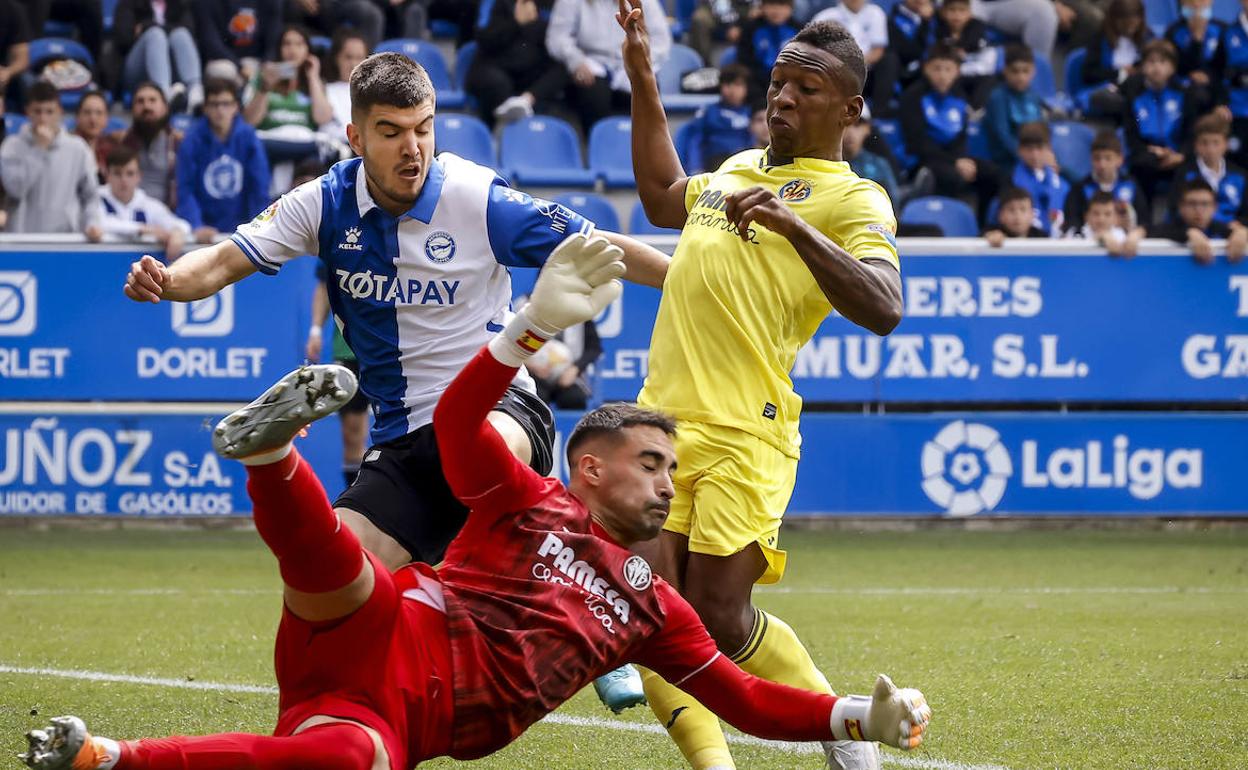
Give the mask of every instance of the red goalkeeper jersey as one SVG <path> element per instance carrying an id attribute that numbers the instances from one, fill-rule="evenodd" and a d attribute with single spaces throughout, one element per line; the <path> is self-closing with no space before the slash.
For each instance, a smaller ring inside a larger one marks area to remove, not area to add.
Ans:
<path id="1" fill-rule="evenodd" d="M 434 420 L 445 475 L 455 493 L 471 509 L 466 526 L 450 546 L 443 566 L 435 572 L 444 590 L 452 658 L 454 705 L 451 756 L 467 760 L 497 751 L 602 674 L 630 661 L 645 665 L 692 694 L 737 727 L 765 737 L 816 741 L 830 737 L 829 715 L 836 698 L 775 684 L 747 675 L 721 655 L 690 605 L 668 584 L 652 573 L 647 562 L 618 544 L 594 522 L 584 504 L 556 480 L 542 477 L 515 458 L 485 418 L 515 373 L 484 349 L 453 382 L 439 402 Z"/>

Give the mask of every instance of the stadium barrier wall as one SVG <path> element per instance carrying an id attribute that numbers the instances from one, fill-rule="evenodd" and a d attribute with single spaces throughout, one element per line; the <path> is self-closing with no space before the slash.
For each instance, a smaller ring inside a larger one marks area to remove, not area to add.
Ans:
<path id="1" fill-rule="evenodd" d="M 210 457 L 206 426 L 302 361 L 314 278 L 314 259 L 294 260 L 276 278 L 251 277 L 216 297 L 190 304 L 139 305 L 119 291 L 129 264 L 142 253 L 133 246 L 86 246 L 45 238 L 42 243 L 0 238 L 0 514 L 63 513 L 194 515 L 248 512 L 241 468 Z M 833 316 L 797 358 L 794 383 L 808 402 L 964 402 L 1144 402 L 1194 406 L 1248 399 L 1248 265 L 1200 267 L 1173 245 L 1150 243 L 1134 261 L 1111 260 L 1101 252 L 1057 242 L 1029 242 L 1007 250 L 986 250 L 980 240 L 903 240 L 907 316 L 895 334 L 881 340 Z M 863 415 L 807 414 L 803 421 L 804 457 L 791 509 L 794 514 L 941 515 L 1158 514 L 1241 515 L 1248 511 L 1248 491 L 1232 469 L 1248 445 L 1248 417 L 1242 414 L 1088 413 L 979 413 L 967 414 Z M 632 285 L 598 322 L 606 350 L 597 375 L 600 399 L 632 398 L 641 386 L 658 292 Z M 304 447 L 332 497 L 340 488 L 337 427 L 316 429 Z M 517 295 L 527 292 L 536 272 L 514 270 Z"/>

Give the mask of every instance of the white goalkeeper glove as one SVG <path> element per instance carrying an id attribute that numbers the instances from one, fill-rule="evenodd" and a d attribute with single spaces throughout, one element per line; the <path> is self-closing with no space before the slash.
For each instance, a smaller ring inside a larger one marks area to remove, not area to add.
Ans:
<path id="1" fill-rule="evenodd" d="M 914 749 L 921 744 L 932 714 L 923 694 L 919 690 L 911 688 L 898 689 L 887 675 L 879 674 L 871 697 L 852 695 L 840 697 L 834 705 L 831 715 L 831 725 L 834 738 L 838 740 L 876 741 L 904 750 Z"/>
<path id="2" fill-rule="evenodd" d="M 554 249 L 541 271 L 528 302 L 502 332 L 490 341 L 489 347 L 495 358 L 505 365 L 518 367 L 562 330 L 594 318 L 621 294 L 622 286 L 620 279 L 625 271 L 622 250 L 601 236 L 588 237 L 579 233 L 568 237 Z"/>

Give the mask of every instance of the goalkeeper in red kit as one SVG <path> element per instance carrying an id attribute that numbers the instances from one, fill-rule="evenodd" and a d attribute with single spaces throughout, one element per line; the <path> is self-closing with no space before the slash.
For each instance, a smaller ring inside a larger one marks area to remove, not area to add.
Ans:
<path id="1" fill-rule="evenodd" d="M 629 662 L 641 663 L 681 687 L 733 725 L 760 737 L 793 741 L 868 740 L 908 749 L 921 743 L 931 712 L 919 690 L 896 688 L 881 674 L 871 696 L 832 696 L 776 684 L 745 673 L 720 653 L 689 604 L 627 546 L 656 536 L 667 515 L 675 465 L 670 418 L 628 405 L 607 405 L 584 416 L 568 440 L 569 486 L 537 474 L 513 456 L 486 417 L 525 360 L 560 330 L 593 317 L 619 294 L 620 251 L 604 239 L 576 234 L 558 247 L 544 268 L 525 309 L 458 374 L 439 401 L 433 421 L 450 488 L 472 511 L 439 569 L 417 562 L 389 573 L 337 519 L 311 468 L 290 445 L 305 424 L 331 413 L 352 397 L 356 382 L 346 368 L 310 365 L 289 374 L 253 403 L 222 420 L 212 437 L 218 453 L 247 463 L 256 528 L 279 561 L 285 605 L 276 640 L 275 669 L 280 692 L 278 720 L 273 737 L 241 733 L 119 741 L 91 736 L 77 717 L 62 717 L 28 735 L 27 766 L 44 770 L 331 770 L 404 770 L 435 756 L 476 759 L 502 748 L 601 674 Z"/>

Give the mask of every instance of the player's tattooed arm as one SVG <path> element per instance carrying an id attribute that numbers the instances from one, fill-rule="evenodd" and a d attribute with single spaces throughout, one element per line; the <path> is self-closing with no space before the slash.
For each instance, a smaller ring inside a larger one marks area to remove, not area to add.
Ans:
<path id="1" fill-rule="evenodd" d="M 190 301 L 210 296 L 256 271 L 256 267 L 232 240 L 224 241 L 190 252 L 168 267 L 148 254 L 132 264 L 124 289 L 126 296 L 135 301 L 156 303 L 161 300 Z"/>
<path id="2" fill-rule="evenodd" d="M 686 220 L 685 193 L 688 177 L 682 166 L 670 134 L 650 56 L 650 43 L 642 7 L 642 0 L 619 0 L 617 19 L 625 34 L 622 50 L 625 71 L 631 84 L 632 158 L 638 193 L 648 219 L 656 226 L 680 229 Z"/>
<path id="3" fill-rule="evenodd" d="M 604 236 L 610 242 L 623 250 L 623 259 L 626 269 L 624 277 L 629 282 L 661 289 L 671 260 L 665 253 L 632 238 L 621 234 L 603 230 L 595 230 L 595 234 Z"/>
<path id="4" fill-rule="evenodd" d="M 881 336 L 889 334 L 898 324 L 902 316 L 901 276 L 892 265 L 880 259 L 858 259 L 799 217 L 772 192 L 759 186 L 730 193 L 724 214 L 738 229 L 744 239 L 748 239 L 751 225 L 756 223 L 788 239 L 808 267 L 828 300 L 841 314 L 853 322 Z"/>

